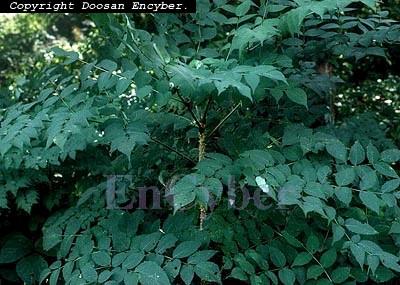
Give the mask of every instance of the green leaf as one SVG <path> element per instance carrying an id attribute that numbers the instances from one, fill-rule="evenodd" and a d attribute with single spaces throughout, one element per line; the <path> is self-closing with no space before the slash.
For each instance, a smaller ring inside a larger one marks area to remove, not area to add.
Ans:
<path id="1" fill-rule="evenodd" d="M 382 265 L 388 268 L 397 272 L 400 272 L 399 257 L 390 253 L 384 252 L 382 252 L 379 256 Z"/>
<path id="2" fill-rule="evenodd" d="M 334 283 L 338 284 L 342 283 L 348 279 L 350 274 L 350 267 L 338 267 L 338 268 L 334 270 L 331 274 L 331 277 Z"/>
<path id="3" fill-rule="evenodd" d="M 250 0 L 246 0 L 241 3 L 241 4 L 236 7 L 235 14 L 239 17 L 241 17 L 245 15 L 249 10 L 251 6 L 252 2 Z"/>
<path id="4" fill-rule="evenodd" d="M 308 267 L 306 275 L 307 275 L 307 279 L 318 279 L 318 278 L 324 271 L 324 269 L 319 265 L 313 265 L 309 267 Z"/>
<path id="5" fill-rule="evenodd" d="M 150 94 L 151 94 L 152 89 L 153 90 L 151 86 L 147 85 L 142 87 L 137 90 L 136 95 L 138 98 L 143 99 Z"/>
<path id="6" fill-rule="evenodd" d="M 317 172 L 317 176 L 320 183 L 325 183 L 327 180 L 328 176 L 332 173 L 331 168 L 327 165 L 321 166 L 323 167 L 318 168 Z"/>
<path id="7" fill-rule="evenodd" d="M 369 144 L 367 147 L 367 157 L 370 163 L 373 164 L 379 160 L 380 156 L 379 152 L 375 146 L 370 143 Z"/>
<path id="8" fill-rule="evenodd" d="M 172 253 L 173 258 L 182 258 L 187 257 L 196 252 L 201 245 L 202 244 L 198 241 L 185 241 L 180 244 L 174 249 L 173 254 Z"/>
<path id="9" fill-rule="evenodd" d="M 98 88 L 99 91 L 103 91 L 109 88 L 111 88 L 114 82 L 112 78 L 112 72 L 106 71 L 99 75 L 97 82 Z"/>
<path id="10" fill-rule="evenodd" d="M 333 234 L 332 243 L 333 244 L 338 241 L 342 239 L 345 233 L 345 231 L 343 227 L 337 224 L 332 224 L 332 230 Z"/>
<path id="11" fill-rule="evenodd" d="M 381 154 L 381 160 L 387 163 L 394 163 L 400 160 L 400 150 L 398 149 L 387 149 L 389 150 L 384 150 Z"/>
<path id="12" fill-rule="evenodd" d="M 55 276 L 56 274 L 59 275 L 59 273 L 60 271 L 58 270 L 58 273 L 55 273 L 57 270 L 56 270 L 52 272 L 49 268 L 44 268 L 46 269 L 43 269 L 40 275 L 39 280 L 39 284 L 42 284 L 45 280 L 49 278 L 49 275 L 53 274 L 53 272 Z M 50 282 L 52 280 L 49 280 L 49 282 L 51 285 L 56 285 L 56 283 L 51 283 Z M 51 279 L 51 275 L 50 278 Z M 58 278 L 58 276 L 56 277 Z M 57 281 L 56 279 L 55 281 Z"/>
<path id="13" fill-rule="evenodd" d="M 292 266 L 302 266 L 309 263 L 312 259 L 312 255 L 310 253 L 306 252 L 302 252 L 298 254 L 297 253 L 296 257 L 293 262 Z"/>
<path id="14" fill-rule="evenodd" d="M 133 82 L 129 79 L 125 78 L 119 78 L 116 85 L 116 90 L 118 94 L 121 94 L 126 91 L 131 84 Z"/>
<path id="15" fill-rule="evenodd" d="M 270 90 L 270 92 L 271 96 L 275 99 L 276 103 L 279 103 L 280 99 L 282 98 L 284 94 L 282 90 L 277 88 L 274 88 Z"/>
<path id="16" fill-rule="evenodd" d="M 253 101 L 253 99 L 251 95 L 251 89 L 245 85 L 238 82 L 236 82 L 233 86 L 238 90 L 240 94 L 246 97 L 252 101 Z"/>
<path id="17" fill-rule="evenodd" d="M 16 272 L 25 284 L 36 284 L 35 280 L 36 281 L 38 281 L 40 277 L 42 271 L 48 267 L 48 266 L 47 262 L 39 255 L 35 254 L 26 257 L 22 259 L 17 263 L 16 268 Z"/>
<path id="18" fill-rule="evenodd" d="M 104 140 L 107 142 L 111 142 L 111 151 L 117 150 L 126 155 L 130 161 L 130 156 L 134 148 L 139 145 L 143 145 L 147 143 L 149 139 L 146 126 L 144 124 L 137 122 L 131 122 L 125 127 L 122 121 L 118 120 L 113 122 L 105 128 L 105 133 Z"/>
<path id="19" fill-rule="evenodd" d="M 141 240 L 140 242 L 139 249 L 144 251 L 147 252 L 148 252 L 154 249 L 158 241 L 160 240 L 161 234 L 160 232 L 155 232 L 147 235 L 143 235 Z"/>
<path id="20" fill-rule="evenodd" d="M 320 246 L 320 242 L 317 236 L 313 234 L 311 234 L 308 238 L 306 243 L 306 247 L 311 253 L 315 253 L 319 248 Z"/>
<path id="21" fill-rule="evenodd" d="M 264 270 L 268 270 L 269 266 L 266 258 L 265 258 L 259 253 L 255 250 L 251 249 L 247 249 L 245 253 L 246 257 L 250 258 L 249 259 L 254 261 L 257 265 L 259 267 Z"/>
<path id="22" fill-rule="evenodd" d="M 291 285 L 295 283 L 295 279 L 296 279 L 295 273 L 291 270 L 287 268 L 284 268 L 280 270 L 278 274 L 279 278 L 284 285 Z"/>
<path id="23" fill-rule="evenodd" d="M 99 275 L 98 280 L 99 283 L 104 283 L 111 277 L 112 273 L 112 272 L 108 270 L 106 270 L 102 271 Z"/>
<path id="24" fill-rule="evenodd" d="M 249 74 L 245 74 L 244 77 L 246 81 L 251 88 L 254 94 L 257 87 L 260 81 L 260 77 L 256 74 L 251 73 Z"/>
<path id="25" fill-rule="evenodd" d="M 335 174 L 335 180 L 338 186 L 345 186 L 350 184 L 353 182 L 354 182 L 356 175 L 354 168 L 350 167 L 340 170 L 338 173 Z"/>
<path id="26" fill-rule="evenodd" d="M 173 194 L 174 202 L 174 213 L 181 208 L 186 206 L 194 201 L 196 197 L 196 187 L 203 183 L 205 178 L 203 176 L 196 174 L 191 174 L 185 176 L 176 183 L 171 190 L 171 194 Z"/>
<path id="27" fill-rule="evenodd" d="M 270 70 L 270 71 L 263 73 L 259 73 L 259 75 L 269 78 L 276 81 L 281 81 L 287 84 L 287 81 L 283 73 L 277 70 Z M 260 66 L 261 68 L 264 66 Z"/>
<path id="28" fill-rule="evenodd" d="M 221 278 L 220 271 L 218 267 L 215 263 L 207 261 L 206 262 L 202 262 L 195 265 L 194 269 L 195 273 L 201 278 L 199 279 L 210 282 L 214 282 L 221 283 Z"/>
<path id="29" fill-rule="evenodd" d="M 348 206 L 352 200 L 352 191 L 350 188 L 346 187 L 339 187 L 334 191 L 335 195 L 338 199 L 340 201 L 346 205 Z"/>
<path id="30" fill-rule="evenodd" d="M 392 223 L 391 228 L 389 232 L 389 234 L 400 234 L 400 222 L 396 222 L 396 221 Z"/>
<path id="31" fill-rule="evenodd" d="M 65 280 L 69 280 L 71 277 L 72 272 L 75 265 L 75 262 L 70 261 L 65 264 L 63 269 L 62 272 L 63 277 Z"/>
<path id="32" fill-rule="evenodd" d="M 19 234 L 15 234 L 17 235 L 12 235 L 7 238 L 0 251 L 0 264 L 3 263 L 12 263 L 18 260 L 31 252 L 32 248 L 31 250 L 32 245 L 30 240 L 24 236 Z"/>
<path id="33" fill-rule="evenodd" d="M 300 32 L 300 28 L 304 19 L 309 13 L 309 8 L 306 6 L 300 6 L 287 12 L 282 18 L 281 16 L 281 26 L 286 27 L 287 27 L 287 31 L 292 35 L 293 35 Z"/>
<path id="34" fill-rule="evenodd" d="M 33 205 L 38 203 L 39 197 L 38 192 L 34 190 L 28 189 L 30 190 L 20 191 L 17 193 L 16 202 L 16 203 L 19 209 L 21 209 L 28 213 L 30 213 L 31 209 Z"/>
<path id="35" fill-rule="evenodd" d="M 188 258 L 188 263 L 191 264 L 197 264 L 202 262 L 207 261 L 217 253 L 217 251 L 211 250 L 202 250 L 204 251 L 200 251 L 196 252 Z"/>
<path id="36" fill-rule="evenodd" d="M 292 246 L 299 248 L 303 247 L 302 243 L 297 239 L 293 236 L 291 235 L 286 231 L 282 231 L 282 233 L 281 233 L 284 239 Z"/>
<path id="37" fill-rule="evenodd" d="M 377 197 L 377 195 L 371 192 L 367 191 L 363 191 L 359 192 L 359 197 L 362 202 L 364 205 L 378 214 L 379 214 L 380 205 L 382 204 L 381 200 Z"/>
<path id="38" fill-rule="evenodd" d="M 71 84 L 67 86 L 68 87 L 63 88 L 59 96 L 64 98 L 70 95 L 75 91 L 78 90 L 79 84 Z"/>
<path id="39" fill-rule="evenodd" d="M 190 265 L 183 265 L 181 270 L 180 275 L 181 279 L 183 280 L 186 285 L 188 285 L 192 284 L 192 282 L 194 275 L 194 267 Z"/>
<path id="40" fill-rule="evenodd" d="M 392 271 L 382 266 L 379 266 L 376 271 L 374 277 L 373 275 L 373 280 L 379 283 L 387 282 L 395 277 L 395 276 Z"/>
<path id="41" fill-rule="evenodd" d="M 171 279 L 172 280 L 176 278 L 176 277 L 179 273 L 181 266 L 182 263 L 181 262 L 179 259 L 173 259 L 175 260 L 168 261 L 164 267 L 163 268 L 166 272 L 167 274 Z"/>
<path id="42" fill-rule="evenodd" d="M 368 224 L 364 224 L 352 218 L 346 220 L 345 227 L 352 232 L 357 234 L 368 235 L 374 235 L 378 233 L 375 229 Z"/>
<path id="43" fill-rule="evenodd" d="M 365 255 L 366 253 L 363 247 L 353 242 L 351 242 L 350 247 L 351 252 L 355 258 L 356 260 L 359 264 L 361 268 L 363 267 L 365 259 Z"/>
<path id="44" fill-rule="evenodd" d="M 127 258 L 128 254 L 127 252 L 120 252 L 122 253 L 118 253 L 113 256 L 112 261 L 112 266 L 115 267 L 116 267 L 122 264 L 126 258 Z"/>
<path id="45" fill-rule="evenodd" d="M 320 261 L 321 265 L 325 268 L 328 268 L 334 264 L 337 258 L 337 254 L 335 249 L 332 248 L 327 251 L 323 253 L 320 259 Z"/>
<path id="46" fill-rule="evenodd" d="M 86 263 L 81 269 L 82 277 L 88 282 L 96 282 L 98 277 L 98 275 L 96 271 L 93 263 Z"/>
<path id="47" fill-rule="evenodd" d="M 307 103 L 307 95 L 303 89 L 295 87 L 292 87 L 286 90 L 285 91 L 289 99 L 295 103 L 305 106 L 307 108 L 308 108 Z"/>
<path id="48" fill-rule="evenodd" d="M 331 140 L 327 143 L 326 144 L 326 149 L 329 154 L 335 158 L 342 161 L 347 161 L 347 150 L 345 146 L 341 141 L 337 140 Z"/>
<path id="49" fill-rule="evenodd" d="M 156 263 L 152 261 L 146 261 L 142 263 L 137 267 L 136 266 L 135 272 L 139 273 L 139 281 L 144 285 L 169 285 L 171 284 L 167 275 L 165 271 Z"/>
<path id="50" fill-rule="evenodd" d="M 118 66 L 114 61 L 106 59 L 103 59 L 99 64 L 98 62 L 97 67 L 104 69 L 108 71 L 114 71 L 116 70 Z"/>
<path id="51" fill-rule="evenodd" d="M 124 279 L 124 283 L 127 284 L 131 285 L 135 285 L 139 283 L 139 274 L 135 272 L 129 272 L 125 274 Z"/>
<path id="52" fill-rule="evenodd" d="M 357 141 L 356 141 L 350 150 L 349 157 L 350 160 L 353 165 L 357 165 L 364 161 L 365 159 L 365 153 L 363 148 L 361 144 Z"/>
<path id="53" fill-rule="evenodd" d="M 248 279 L 247 274 L 239 267 L 235 267 L 231 272 L 231 274 L 229 276 L 235 279 L 241 280 L 243 281 L 247 281 Z"/>
<path id="54" fill-rule="evenodd" d="M 66 51 L 58 47 L 54 47 L 50 49 L 55 55 L 61 57 L 65 57 L 66 59 L 64 62 L 65 65 L 71 64 L 78 60 L 79 59 L 79 55 L 77 52 L 71 51 Z"/>
<path id="55" fill-rule="evenodd" d="M 49 281 L 49 285 L 57 285 L 58 279 L 59 279 L 60 269 L 57 269 L 55 270 L 51 273 Z"/>
<path id="56" fill-rule="evenodd" d="M 391 192 L 397 190 L 399 188 L 400 184 L 400 179 L 394 179 L 392 180 L 386 181 L 383 185 L 381 189 L 382 192 L 385 193 Z"/>
<path id="57" fill-rule="evenodd" d="M 361 190 L 365 190 L 372 189 L 378 184 L 378 178 L 375 171 L 371 171 L 371 170 L 363 174 L 361 178 L 360 185 Z"/>
<path id="58" fill-rule="evenodd" d="M 161 254 L 162 254 L 168 249 L 175 246 L 175 244 L 178 240 L 175 236 L 174 234 L 167 234 L 163 236 L 158 243 L 157 247 L 155 251 L 156 253 Z"/>
<path id="59" fill-rule="evenodd" d="M 360 2 L 361 2 L 369 7 L 375 11 L 376 9 L 376 4 L 377 4 L 376 0 L 360 0 Z"/>
<path id="60" fill-rule="evenodd" d="M 368 254 L 367 257 L 367 263 L 373 274 L 375 275 L 376 269 L 378 268 L 380 261 L 378 256 Z"/>
<path id="61" fill-rule="evenodd" d="M 253 265 L 249 262 L 243 254 L 240 254 L 235 257 L 235 261 L 241 269 L 250 275 L 254 275 L 255 273 L 255 269 Z"/>
<path id="62" fill-rule="evenodd" d="M 122 264 L 122 268 L 125 268 L 129 270 L 134 268 L 142 261 L 144 257 L 144 253 L 142 252 L 138 252 L 133 250 L 129 252 L 128 255 Z"/>
<path id="63" fill-rule="evenodd" d="M 278 249 L 274 247 L 270 247 L 270 257 L 273 264 L 278 267 L 283 267 L 286 263 L 286 258 L 284 254 Z"/>
<path id="64" fill-rule="evenodd" d="M 100 266 L 107 266 L 111 264 L 111 258 L 109 254 L 109 253 L 102 251 L 98 252 L 96 252 L 92 254 L 92 258 L 95 263 Z"/>
<path id="65" fill-rule="evenodd" d="M 373 165 L 376 170 L 383 175 L 394 178 L 399 178 L 398 174 L 396 172 L 389 164 L 382 162 L 376 162 L 378 163 L 374 163 Z"/>

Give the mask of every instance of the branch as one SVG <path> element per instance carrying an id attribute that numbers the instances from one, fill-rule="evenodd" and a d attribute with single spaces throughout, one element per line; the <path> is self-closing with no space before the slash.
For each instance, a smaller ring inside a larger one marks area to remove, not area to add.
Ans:
<path id="1" fill-rule="evenodd" d="M 197 117 L 194 113 L 192 108 L 189 102 L 186 101 L 179 92 L 178 90 L 174 93 L 177 95 L 184 105 L 188 110 L 195 122 L 199 129 L 203 129 L 204 128 L 203 124 L 199 121 Z"/>
<path id="2" fill-rule="evenodd" d="M 206 123 L 207 116 L 210 106 L 211 106 L 212 98 L 213 97 L 209 97 L 205 110 L 201 119 L 201 121 L 203 124 L 204 126 Z"/>
<path id="3" fill-rule="evenodd" d="M 161 145 L 162 146 L 175 153 L 183 158 L 187 160 L 195 165 L 196 163 L 195 161 L 190 158 L 190 157 L 166 144 L 157 139 L 158 138 L 151 137 L 150 139 L 156 143 Z"/>
<path id="4" fill-rule="evenodd" d="M 213 135 L 225 122 L 225 121 L 229 119 L 232 114 L 242 105 L 242 102 L 240 102 L 224 117 L 218 124 L 210 133 L 207 137 L 209 137 Z"/>

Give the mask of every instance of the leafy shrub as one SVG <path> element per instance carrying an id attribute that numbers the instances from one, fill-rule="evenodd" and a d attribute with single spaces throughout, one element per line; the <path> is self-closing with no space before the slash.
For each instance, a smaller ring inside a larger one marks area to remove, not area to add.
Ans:
<path id="1" fill-rule="evenodd" d="M 86 41 L 82 41 L 85 36 L 89 36 L 88 28 L 84 21 L 85 15 L 41 14 L 25 14 L 15 15 L 11 14 L 8 16 L 0 16 L 0 23 L 2 27 L 0 33 L 0 81 L 1 85 L 0 90 L 0 95 L 5 98 L 0 102 L 0 107 L 5 107 L 18 101 L 24 101 L 29 100 L 30 89 L 35 90 L 40 89 L 35 83 L 43 68 L 51 61 L 48 48 L 53 45 L 68 47 L 73 46 L 74 48 L 85 46 Z M 78 46 L 77 41 L 81 41 Z"/>
<path id="2" fill-rule="evenodd" d="M 1 225 L 11 234 L 3 238 L 0 256 L 2 278 L 33 284 L 40 282 L 71 284 L 183 284 L 235 282 L 254 284 L 353 284 L 357 282 L 385 282 L 397 278 L 400 271 L 398 244 L 400 229 L 398 218 L 399 185 L 398 166 L 400 152 L 370 115 L 353 116 L 333 125 L 329 98 L 340 78 L 318 67 L 321 59 L 341 57 L 350 61 L 368 56 L 384 56 L 385 46 L 396 42 L 400 34 L 399 25 L 391 22 L 383 10 L 360 19 L 351 15 L 365 3 L 369 9 L 376 9 L 375 1 L 267 1 L 258 6 L 249 0 L 233 5 L 220 1 L 198 1 L 197 13 L 192 15 L 159 15 L 142 27 L 128 15 L 95 15 L 91 17 L 104 40 L 104 56 L 92 62 L 78 52 L 54 48 L 55 62 L 41 71 L 37 82 L 41 87 L 32 95 L 32 102 L 12 104 L 3 114 L 0 132 L 1 177 L 0 206 L 4 214 L 25 211 L 30 226 L 22 232 L 12 231 L 12 225 Z M 163 198 L 161 210 L 136 210 L 139 192 L 135 188 L 153 184 L 162 190 L 162 195 L 173 196 L 172 204 Z M 111 175 L 123 175 L 129 179 L 115 182 L 121 195 L 109 196 Z M 246 190 L 253 199 L 247 206 L 248 199 Z M 134 198 L 133 210 L 129 203 Z"/>

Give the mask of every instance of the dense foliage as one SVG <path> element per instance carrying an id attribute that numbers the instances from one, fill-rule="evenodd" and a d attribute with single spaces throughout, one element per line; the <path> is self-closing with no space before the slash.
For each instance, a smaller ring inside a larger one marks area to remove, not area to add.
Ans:
<path id="1" fill-rule="evenodd" d="M 393 118 L 386 113 L 386 126 L 379 122 L 384 120 L 369 113 L 352 115 L 352 110 L 340 110 L 338 103 L 351 105 L 362 101 L 352 97 L 351 87 L 343 88 L 348 71 L 332 67 L 355 65 L 364 59 L 386 58 L 385 48 L 399 45 L 400 26 L 372 0 L 350 1 L 269 0 L 258 3 L 246 0 L 233 4 L 224 0 L 198 0 L 196 14 L 125 15 L 95 14 L 90 16 L 97 29 L 98 48 L 89 43 L 82 52 L 56 47 L 52 49 L 53 59 L 35 74 L 35 87 L 24 100 L 16 100 L 0 113 L 0 197 L 1 231 L 7 233 L 0 242 L 0 277 L 12 282 L 60 284 L 186 284 L 242 282 L 247 284 L 350 284 L 395 280 L 400 276 L 399 254 L 400 223 L 398 202 L 400 181 L 399 172 L 400 151 L 387 133 Z M 155 209 L 139 209 L 139 187 L 156 186 L 161 192 L 161 205 Z M 359 86 L 356 92 L 365 97 Z"/>
<path id="2" fill-rule="evenodd" d="M 23 101 L 29 97 L 30 89 L 35 90 L 41 87 L 35 84 L 36 79 L 35 76 L 40 74 L 41 70 L 51 61 L 48 48 L 53 45 L 77 49 L 81 48 L 86 49 L 87 41 L 81 41 L 83 37 L 89 33 L 85 15 L 77 14 L 73 15 L 53 14 L 23 14 L 16 16 L 8 15 L 0 17 L 0 24 L 1 28 L 0 33 L 0 95 L 2 98 L 0 105 L 2 108 L 18 101 Z M 24 86 L 23 90 L 20 86 Z"/>

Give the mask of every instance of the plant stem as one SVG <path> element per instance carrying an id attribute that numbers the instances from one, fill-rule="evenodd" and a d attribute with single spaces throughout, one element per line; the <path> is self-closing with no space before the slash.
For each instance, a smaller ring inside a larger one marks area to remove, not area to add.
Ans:
<path id="1" fill-rule="evenodd" d="M 176 94 L 187 109 L 194 120 L 196 124 L 199 129 L 202 128 L 202 124 L 201 123 L 197 117 L 194 113 L 191 105 L 189 101 L 188 103 L 182 96 L 179 92 L 178 90 L 175 94 Z"/>
<path id="2" fill-rule="evenodd" d="M 190 158 L 190 157 L 179 151 L 173 148 L 157 139 L 153 137 L 150 139 L 156 143 L 157 143 L 171 151 L 177 154 L 183 158 L 194 164 L 195 164 L 195 161 Z"/>
<path id="3" fill-rule="evenodd" d="M 227 115 L 223 118 L 213 130 L 209 133 L 208 137 L 210 137 L 224 124 L 226 120 L 228 120 L 233 113 L 242 105 L 242 102 L 239 102 Z"/>
<path id="4" fill-rule="evenodd" d="M 199 129 L 199 149 L 198 160 L 200 161 L 205 158 L 206 139 L 205 129 L 203 127 Z M 205 206 L 201 205 L 200 208 L 199 222 L 199 226 L 200 230 L 203 230 L 203 225 L 207 215 L 206 208 Z"/>

